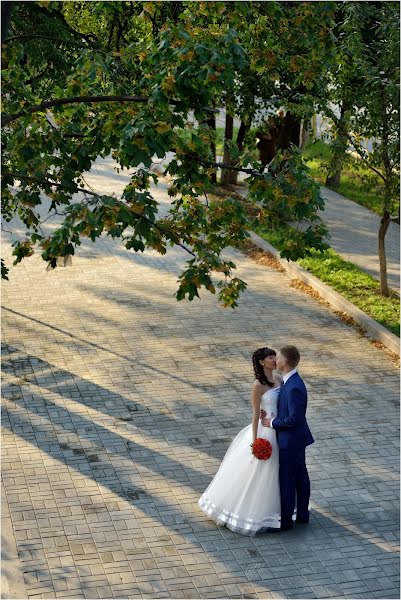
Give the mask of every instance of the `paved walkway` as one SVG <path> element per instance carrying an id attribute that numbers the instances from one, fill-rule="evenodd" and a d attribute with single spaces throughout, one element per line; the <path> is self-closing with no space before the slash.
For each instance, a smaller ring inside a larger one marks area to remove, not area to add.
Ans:
<path id="1" fill-rule="evenodd" d="M 399 434 L 398 371 L 389 358 L 313 299 L 290 286 L 289 276 L 253 262 L 236 251 L 229 252 L 238 265 L 238 275 L 249 283 L 238 310 L 223 310 L 207 292 L 200 301 L 177 303 L 174 298 L 179 270 L 186 258 L 182 249 L 171 249 L 164 258 L 151 251 L 144 254 L 129 253 L 116 241 L 103 239 L 95 245 L 84 243 L 70 268 L 47 272 L 40 258 L 32 257 L 11 271 L 9 283 L 3 284 L 3 424 L 2 473 L 8 507 L 8 563 L 4 573 L 15 573 L 2 590 L 6 598 L 399 598 L 398 520 L 399 516 Z M 250 420 L 251 352 L 260 345 L 279 346 L 290 341 L 300 347 L 303 356 L 300 369 L 309 389 L 309 420 L 316 442 L 308 452 L 312 489 L 312 519 L 309 526 L 281 534 L 247 538 L 217 526 L 198 510 L 197 500 L 216 471 L 230 441 Z M 121 186 L 121 176 L 110 179 L 108 163 L 102 163 L 91 180 L 96 189 Z M 169 203 L 164 184 L 153 191 L 164 206 Z M 26 591 L 21 597 L 21 580 Z"/>
<path id="2" fill-rule="evenodd" d="M 357 265 L 377 279 L 380 280 L 380 271 L 377 247 L 377 239 L 380 222 L 379 216 L 364 207 L 325 187 L 321 187 L 321 192 L 326 201 L 325 210 L 320 212 L 320 216 L 327 226 L 330 234 L 329 245 L 339 254 L 349 261 Z M 385 240 L 389 286 L 396 291 L 400 292 L 400 226 L 396 223 L 392 222 L 387 232 Z M 246 188 L 242 185 L 236 188 L 242 195 L 246 195 Z"/>
<path id="3" fill-rule="evenodd" d="M 329 242 L 331 247 L 346 259 L 368 272 L 376 279 L 380 279 L 380 272 L 377 247 L 377 239 L 380 222 L 379 216 L 362 206 L 327 188 L 321 187 L 322 195 L 326 200 L 325 210 L 321 213 L 321 217 L 327 225 L 331 236 Z M 400 226 L 396 223 L 392 222 L 387 232 L 385 240 L 389 286 L 399 292 L 400 288 Z"/>

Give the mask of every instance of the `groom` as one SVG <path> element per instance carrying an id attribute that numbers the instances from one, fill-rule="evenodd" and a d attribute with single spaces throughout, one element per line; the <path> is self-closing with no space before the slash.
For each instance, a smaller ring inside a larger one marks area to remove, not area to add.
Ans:
<path id="1" fill-rule="evenodd" d="M 307 398 L 307 392 L 303 380 L 299 375 L 296 368 L 300 360 L 300 353 L 296 347 L 288 345 L 280 349 L 276 357 L 276 367 L 283 375 L 283 380 L 278 399 L 278 415 L 274 418 L 267 417 L 265 411 L 261 411 L 262 424 L 267 427 L 271 427 L 276 430 L 279 449 L 279 474 L 281 505 L 281 530 L 288 530 L 293 528 L 292 516 L 294 511 L 296 500 L 297 508 L 296 523 L 309 523 L 309 511 L 310 483 L 305 461 L 305 448 L 314 442 L 306 420 Z"/>

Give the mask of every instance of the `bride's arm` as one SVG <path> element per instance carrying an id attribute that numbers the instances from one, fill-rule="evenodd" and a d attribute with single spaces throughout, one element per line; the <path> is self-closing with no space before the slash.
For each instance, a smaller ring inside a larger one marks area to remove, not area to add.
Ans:
<path id="1" fill-rule="evenodd" d="M 255 381 L 252 388 L 252 403 L 253 411 L 252 426 L 253 442 L 256 440 L 258 427 L 260 416 L 260 412 L 261 398 L 263 391 L 263 387 L 259 381 Z"/>

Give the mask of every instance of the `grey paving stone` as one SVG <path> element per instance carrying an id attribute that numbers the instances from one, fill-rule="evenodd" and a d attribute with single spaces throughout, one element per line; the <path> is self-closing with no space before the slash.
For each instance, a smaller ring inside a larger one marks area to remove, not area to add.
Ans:
<path id="1" fill-rule="evenodd" d="M 46 274 L 39 259 L 34 257 L 11 271 L 10 281 L 3 286 L 3 425 L 2 470 L 11 530 L 15 540 L 15 560 L 20 566 L 29 599 L 51 594 L 57 598 L 190 598 L 235 597 L 275 598 L 388 597 L 398 592 L 399 444 L 397 429 L 387 425 L 399 419 L 398 372 L 389 357 L 311 298 L 291 287 L 288 276 L 252 262 L 237 251 L 227 252 L 238 264 L 238 274 L 250 284 L 237 311 L 224 311 L 206 294 L 198 303 L 176 303 L 173 294 L 184 253 L 175 248 L 163 258 L 151 252 L 140 255 L 123 252 L 117 242 L 102 238 L 96 246 L 84 243 L 71 268 Z M 248 538 L 217 526 L 198 510 L 197 500 L 214 475 L 231 440 L 252 419 L 249 394 L 252 377 L 250 357 L 256 347 L 268 344 L 277 347 L 291 341 L 302 349 L 301 371 L 309 391 L 308 419 L 317 442 L 307 452 L 312 485 L 311 524 L 284 535 Z M 165 210 L 169 198 L 162 189 L 156 192 Z M 100 172 L 93 185 L 110 185 Z"/>

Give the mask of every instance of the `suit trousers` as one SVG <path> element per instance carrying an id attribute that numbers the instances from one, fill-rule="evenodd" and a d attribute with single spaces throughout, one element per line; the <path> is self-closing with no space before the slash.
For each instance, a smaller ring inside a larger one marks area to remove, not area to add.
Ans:
<path id="1" fill-rule="evenodd" d="M 305 455 L 305 447 L 297 450 L 279 450 L 279 473 L 281 508 L 281 526 L 286 527 L 292 524 L 292 517 L 294 510 L 296 500 L 297 506 L 297 518 L 308 520 L 309 514 L 310 482 L 306 466 Z"/>

